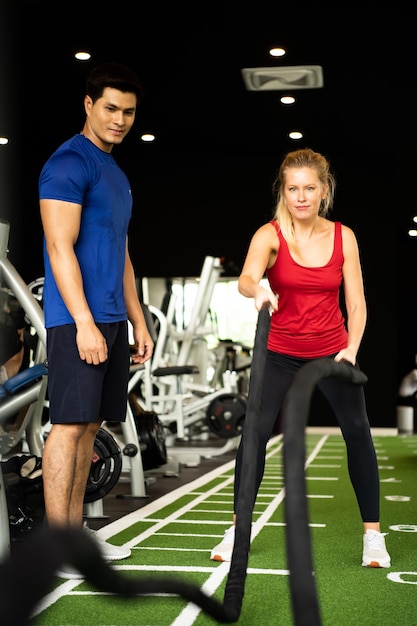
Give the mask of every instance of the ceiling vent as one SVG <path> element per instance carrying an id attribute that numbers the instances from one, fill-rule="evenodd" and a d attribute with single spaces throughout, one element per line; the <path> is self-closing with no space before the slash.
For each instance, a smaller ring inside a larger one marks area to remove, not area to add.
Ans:
<path id="1" fill-rule="evenodd" d="M 241 71 L 247 90 L 256 91 L 281 90 L 289 90 L 319 88 L 323 86 L 323 75 L 321 66 L 310 65 L 304 66 L 271 67 L 249 68 L 243 68 Z"/>

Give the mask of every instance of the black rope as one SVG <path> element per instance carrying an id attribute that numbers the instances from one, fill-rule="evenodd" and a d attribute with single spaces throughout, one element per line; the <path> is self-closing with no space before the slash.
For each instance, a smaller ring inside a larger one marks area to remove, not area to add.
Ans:
<path id="1" fill-rule="evenodd" d="M 36 605 L 51 590 L 55 572 L 64 564 L 68 564 L 75 568 L 98 590 L 118 595 L 125 598 L 133 598 L 154 593 L 167 593 L 177 595 L 197 605 L 206 613 L 219 623 L 231 621 L 222 604 L 215 599 L 207 595 L 196 585 L 183 580 L 159 576 L 136 579 L 126 576 L 112 567 L 104 560 L 94 539 L 81 529 L 74 531 L 43 528 L 34 532 L 31 539 L 16 546 L 11 555 L 0 563 L 0 602 L 2 623 L 12 626 L 26 626 Z"/>
<path id="2" fill-rule="evenodd" d="M 312 395 L 315 387 L 320 380 L 327 378 L 336 378 L 349 383 L 359 385 L 367 382 L 367 376 L 357 368 L 345 362 L 336 362 L 331 358 L 320 358 L 307 363 L 297 372 L 287 393 L 283 404 L 285 501 L 287 558 L 290 575 L 290 588 L 294 618 L 294 623 L 298 626 L 319 626 L 321 622 L 314 577 L 305 477 L 305 460 L 306 456 L 304 431 L 308 418 Z"/>
<path id="3" fill-rule="evenodd" d="M 236 510 L 236 524 L 234 548 L 224 596 L 224 605 L 228 615 L 233 622 L 238 620 L 241 611 L 250 545 L 252 519 L 252 515 L 256 497 L 256 464 L 259 433 L 259 420 L 262 396 L 267 341 L 270 324 L 270 315 L 268 309 L 264 308 L 259 312 L 252 356 L 249 391 L 242 438 L 243 444 L 241 479 Z"/>

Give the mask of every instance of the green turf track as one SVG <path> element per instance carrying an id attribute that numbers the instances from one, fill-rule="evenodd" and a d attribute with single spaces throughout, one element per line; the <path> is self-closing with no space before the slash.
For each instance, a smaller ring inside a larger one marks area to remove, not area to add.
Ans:
<path id="1" fill-rule="evenodd" d="M 370 569 L 361 567 L 362 545 L 362 525 L 347 471 L 345 446 L 341 434 L 327 434 L 310 429 L 306 435 L 306 481 L 316 589 L 323 626 L 394 626 L 417 626 L 417 436 L 380 435 L 374 430 L 374 438 L 380 471 L 381 493 L 381 523 L 392 561 L 391 569 Z M 225 529 L 229 527 L 233 508 L 233 462 L 224 466 L 103 528 L 100 535 L 117 544 L 127 543 L 132 549 L 132 557 L 114 566 L 127 577 L 134 576 L 137 580 L 162 575 L 193 582 L 222 602 L 229 564 L 210 562 L 210 549 L 219 542 Z M 284 484 L 281 437 L 274 437 L 269 444 L 265 473 L 253 514 L 252 541 L 241 614 L 237 624 L 244 626 L 285 626 L 294 624 L 285 546 Z M 51 593 L 40 602 L 29 622 L 30 626 L 206 626 L 217 623 L 197 607 L 177 596 L 156 595 L 127 599 L 101 593 L 87 582 L 57 579 L 51 586 Z"/>

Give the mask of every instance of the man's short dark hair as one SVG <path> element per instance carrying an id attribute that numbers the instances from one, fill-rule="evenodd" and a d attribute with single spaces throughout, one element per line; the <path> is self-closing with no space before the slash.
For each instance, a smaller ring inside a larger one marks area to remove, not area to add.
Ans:
<path id="1" fill-rule="evenodd" d="M 90 96 L 93 102 L 102 96 L 104 89 L 110 87 L 126 93 L 136 93 L 138 104 L 143 96 L 143 89 L 141 81 L 132 69 L 122 64 L 109 62 L 97 66 L 90 71 L 86 81 L 86 94 Z"/>

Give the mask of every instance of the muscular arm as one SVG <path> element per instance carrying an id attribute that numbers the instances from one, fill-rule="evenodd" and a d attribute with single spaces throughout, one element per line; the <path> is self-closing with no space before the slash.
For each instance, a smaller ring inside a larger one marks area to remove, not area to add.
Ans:
<path id="1" fill-rule="evenodd" d="M 278 241 L 276 232 L 273 226 L 269 224 L 265 224 L 258 229 L 252 237 L 242 271 L 239 277 L 238 284 L 238 289 L 241 294 L 249 298 L 254 298 L 256 310 L 260 311 L 265 305 L 270 305 L 275 311 L 278 307 L 278 300 L 275 294 L 270 290 L 263 287 L 259 284 L 265 273 L 267 267 L 272 265 L 275 260 L 278 250 Z"/>
<path id="2" fill-rule="evenodd" d="M 342 230 L 344 260 L 343 269 L 343 280 L 345 301 L 347 316 L 348 346 L 338 354 L 334 360 L 338 361 L 345 359 L 355 364 L 357 353 L 359 349 L 365 329 L 367 317 L 367 310 L 364 292 L 363 279 L 362 271 L 357 241 L 353 231 L 347 227 L 343 225 Z"/>
<path id="3" fill-rule="evenodd" d="M 107 360 L 107 346 L 104 338 L 95 324 L 85 296 L 82 277 L 78 261 L 74 249 L 79 233 L 82 206 L 78 204 L 63 201 L 44 199 L 40 201 L 41 218 L 45 237 L 47 250 L 56 283 L 65 304 L 74 320 L 77 330 L 77 344 L 80 357 L 90 363 L 98 363 Z"/>

